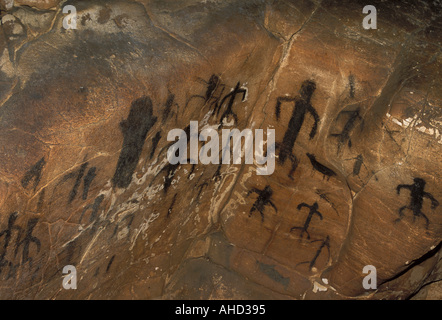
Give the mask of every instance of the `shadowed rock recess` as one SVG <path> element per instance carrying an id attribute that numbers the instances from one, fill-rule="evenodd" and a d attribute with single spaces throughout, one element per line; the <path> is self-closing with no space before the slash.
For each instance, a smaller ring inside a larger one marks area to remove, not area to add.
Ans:
<path id="1" fill-rule="evenodd" d="M 442 262 L 442 170 L 441 1 L 370 1 L 377 9 L 377 29 L 363 29 L 364 3 L 358 1 L 170 0 L 111 1 L 1 0 L 0 69 L 0 299 L 429 299 L 441 296 Z M 190 133 L 189 121 L 198 121 L 198 132 L 210 127 L 220 134 L 225 129 L 275 130 L 275 171 L 270 175 L 257 175 L 260 164 L 219 164 L 172 164 L 167 161 L 168 133 L 174 128 Z M 77 290 L 64 289 L 62 269 L 68 264 L 77 267 Z M 64 6 L 75 6 L 77 29 L 64 29 Z M 363 288 L 367 265 L 376 267 L 377 289 Z"/>

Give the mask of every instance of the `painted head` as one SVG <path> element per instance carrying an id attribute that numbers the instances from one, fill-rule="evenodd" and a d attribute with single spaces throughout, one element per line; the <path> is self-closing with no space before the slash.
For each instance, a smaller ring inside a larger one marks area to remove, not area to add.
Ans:
<path id="1" fill-rule="evenodd" d="M 299 92 L 301 96 L 304 100 L 309 101 L 311 98 L 316 88 L 316 86 L 315 82 L 310 80 L 306 80 L 301 84 L 301 88 Z"/>
<path id="2" fill-rule="evenodd" d="M 414 178 L 414 184 L 420 188 L 422 188 L 423 189 L 426 183 L 425 180 L 424 180 L 421 178 Z"/>

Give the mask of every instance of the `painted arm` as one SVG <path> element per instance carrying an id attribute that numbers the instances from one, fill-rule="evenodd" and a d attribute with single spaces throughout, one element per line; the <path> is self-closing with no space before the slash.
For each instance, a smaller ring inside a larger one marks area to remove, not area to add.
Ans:
<path id="1" fill-rule="evenodd" d="M 297 207 L 298 211 L 299 210 L 303 207 L 311 208 L 310 207 L 308 204 L 304 203 L 300 203 Z"/>
<path id="2" fill-rule="evenodd" d="M 274 208 L 275 212 L 278 212 L 277 208 L 272 201 L 269 200 L 269 204 Z"/>
<path id="3" fill-rule="evenodd" d="M 429 193 L 428 192 L 424 192 L 424 197 L 425 197 L 431 200 L 432 205 L 431 206 L 432 209 L 437 208 L 435 207 L 439 206 L 439 202 Z"/>
<path id="4" fill-rule="evenodd" d="M 398 185 L 397 188 L 397 194 L 400 194 L 400 190 L 404 188 L 407 189 L 411 190 L 412 186 L 410 185 L 400 184 L 402 185 Z"/>
<path id="5" fill-rule="evenodd" d="M 312 129 L 310 133 L 310 139 L 311 139 L 316 135 L 318 123 L 320 122 L 320 120 L 319 116 L 314 108 L 309 104 L 308 103 L 307 110 L 311 115 L 312 115 L 314 119 L 314 123 Z"/>
<path id="6" fill-rule="evenodd" d="M 259 194 L 260 192 L 261 191 L 256 188 L 251 188 L 248 192 L 246 196 L 247 198 L 251 193 L 255 193 Z"/>
<path id="7" fill-rule="evenodd" d="M 281 105 L 282 102 L 290 102 L 295 101 L 295 98 L 289 97 L 278 97 L 275 109 L 275 114 L 278 121 L 280 117 Z"/>

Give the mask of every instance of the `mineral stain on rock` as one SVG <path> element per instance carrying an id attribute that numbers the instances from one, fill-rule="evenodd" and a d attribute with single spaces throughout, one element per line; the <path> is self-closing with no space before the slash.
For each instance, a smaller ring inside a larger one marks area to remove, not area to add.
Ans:
<path id="1" fill-rule="evenodd" d="M 133 173 L 134 173 L 139 160 L 142 149 L 148 132 L 156 122 L 157 118 L 153 116 L 152 103 L 151 99 L 148 97 L 142 97 L 133 102 L 127 119 L 122 121 L 120 125 L 124 138 L 123 145 L 112 181 L 113 185 L 119 188 L 127 188 L 131 182 Z"/>

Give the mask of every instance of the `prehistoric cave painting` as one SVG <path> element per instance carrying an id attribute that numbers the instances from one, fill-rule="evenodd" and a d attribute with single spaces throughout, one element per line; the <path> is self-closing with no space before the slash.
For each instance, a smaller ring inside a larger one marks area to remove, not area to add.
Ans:
<path id="1" fill-rule="evenodd" d="M 69 195 L 68 202 L 69 203 L 71 203 L 74 199 L 78 191 L 78 187 L 80 186 L 81 182 L 81 180 L 88 165 L 88 162 L 84 163 L 83 163 L 78 171 L 77 177 L 73 187 Z M 75 176 L 75 172 L 69 174 L 64 177 L 64 181 Z"/>
<path id="2" fill-rule="evenodd" d="M 256 188 L 253 188 L 247 192 L 247 197 L 252 193 L 256 193 L 258 196 L 257 200 L 254 203 L 249 213 L 250 218 L 254 211 L 258 211 L 260 213 L 262 222 L 264 222 L 264 215 L 263 211 L 264 211 L 266 205 L 270 205 L 274 208 L 275 212 L 277 212 L 277 208 L 273 202 L 271 200 L 272 194 L 273 196 L 273 191 L 269 185 L 268 185 L 262 190 L 260 190 Z"/>
<path id="3" fill-rule="evenodd" d="M 299 93 L 301 95 L 294 97 L 278 97 L 275 109 L 276 118 L 279 121 L 281 109 L 281 104 L 284 102 L 294 102 L 294 108 L 292 112 L 292 115 L 289 121 L 288 128 L 284 135 L 282 143 L 276 144 L 276 149 L 279 149 L 279 162 L 282 166 L 288 157 L 291 160 L 293 165 L 289 177 L 295 171 L 299 161 L 298 161 L 296 157 L 292 152 L 296 140 L 304 122 L 306 113 L 310 113 L 314 119 L 314 123 L 309 136 L 312 140 L 316 134 L 318 124 L 320 119 L 316 111 L 311 105 L 310 101 L 316 88 L 315 82 L 307 80 L 302 83 Z"/>
<path id="4" fill-rule="evenodd" d="M 118 221 L 110 238 L 113 238 L 118 232 L 118 230 L 130 230 L 132 224 L 135 217 L 135 215 L 134 213 L 130 213 L 125 216 L 119 221 Z M 127 220 L 127 223 L 125 227 L 122 226 L 123 222 L 126 222 Z M 127 232 L 127 238 L 129 238 L 129 232 Z"/>
<path id="5" fill-rule="evenodd" d="M 365 165 L 363 161 L 363 157 L 360 153 L 358 156 L 352 159 L 348 159 L 351 160 L 356 160 L 353 167 L 352 174 L 354 176 L 359 176 L 359 175 L 362 165 L 368 170 L 368 169 Z"/>
<path id="6" fill-rule="evenodd" d="M 78 190 L 81 184 L 82 179 L 83 177 L 83 187 L 82 200 L 86 200 L 88 196 L 89 189 L 91 185 L 92 181 L 96 175 L 96 167 L 91 167 L 85 177 L 84 175 L 89 164 L 90 163 L 86 162 L 81 165 L 79 169 L 73 172 L 66 174 L 63 178 L 61 182 L 54 187 L 54 191 L 58 186 L 58 185 L 62 184 L 71 179 L 75 178 L 75 182 L 69 194 L 68 199 L 68 204 L 72 203 L 76 196 L 77 196 Z"/>
<path id="7" fill-rule="evenodd" d="M 46 188 L 43 188 L 40 192 L 40 193 L 37 203 L 37 211 L 38 213 L 42 212 L 44 201 L 46 190 Z"/>
<path id="8" fill-rule="evenodd" d="M 90 223 L 96 220 L 98 211 L 101 204 L 104 198 L 104 195 L 100 195 L 95 199 L 93 204 L 90 204 L 85 207 L 84 208 L 80 216 L 78 223 L 81 224 L 81 222 L 85 213 L 89 210 L 91 210 L 91 213 L 89 219 L 89 223 Z"/>
<path id="9" fill-rule="evenodd" d="M 300 237 L 302 238 L 304 233 L 308 234 L 307 235 L 307 239 L 310 239 L 310 235 L 308 231 L 308 228 L 310 224 L 311 220 L 314 215 L 317 215 L 322 221 L 323 217 L 322 214 L 318 211 L 318 207 L 319 207 L 317 202 L 316 201 L 313 205 L 309 205 L 305 203 L 300 203 L 297 207 L 298 211 L 299 210 L 304 207 L 308 208 L 309 209 L 309 213 L 306 219 L 303 227 L 291 227 L 290 232 L 297 229 L 301 230 Z"/>
<path id="10" fill-rule="evenodd" d="M 114 260 L 116 255 L 113 255 L 107 265 L 105 273 L 107 273 L 109 271 L 112 264 Z"/>
<path id="11" fill-rule="evenodd" d="M 223 163 L 219 163 L 217 169 L 212 177 L 212 181 L 213 179 L 216 183 L 217 182 L 221 179 L 221 164 Z"/>
<path id="12" fill-rule="evenodd" d="M 336 176 L 336 174 L 333 170 L 318 162 L 313 154 L 308 153 L 306 154 L 310 161 L 314 169 L 322 174 L 323 174 L 324 179 L 326 176 L 328 181 L 332 176 Z"/>
<path id="13" fill-rule="evenodd" d="M 3 280 L 7 280 L 15 276 L 17 270 L 20 265 L 15 265 L 10 261 L 5 258 L 13 235 L 14 229 L 17 233 L 17 238 L 22 231 L 21 227 L 15 225 L 18 214 L 17 212 L 14 212 L 9 216 L 7 228 L 0 232 L 0 240 L 3 236 L 4 243 L 3 241 L 2 251 L 0 255 L 0 274 L 2 274 L 4 269 L 8 267 L 10 271 L 6 274 L 4 274 Z"/>
<path id="14" fill-rule="evenodd" d="M 2 267 L 6 266 L 9 262 L 5 260 L 5 258 L 14 230 L 16 231 L 18 235 L 22 233 L 22 228 L 19 226 L 15 225 L 18 216 L 18 212 L 15 212 L 11 213 L 8 219 L 8 224 L 6 229 L 5 229 L 0 232 L 0 240 L 3 236 L 3 244 L 2 249 L 3 249 L 0 256 L 0 274 L 2 270 Z"/>
<path id="15" fill-rule="evenodd" d="M 176 193 L 173 198 L 170 206 L 169 207 L 166 217 L 168 218 L 172 212 L 174 206 L 176 201 L 177 193 Z"/>
<path id="16" fill-rule="evenodd" d="M 214 74 L 212 74 L 208 82 L 200 78 L 199 81 L 207 85 L 206 87 L 206 91 L 204 95 L 192 95 L 187 101 L 183 111 L 187 109 L 188 104 L 195 98 L 204 100 L 204 106 L 208 106 L 212 113 L 216 113 L 219 108 L 221 107 L 219 103 L 224 92 L 226 85 L 222 83 L 220 77 Z"/>
<path id="17" fill-rule="evenodd" d="M 165 172 L 163 187 L 163 189 L 164 193 L 168 193 L 167 192 L 172 183 L 174 176 L 180 165 L 180 163 L 175 164 L 171 164 L 169 161 L 155 176 L 152 180 L 149 186 L 152 186 L 153 183 L 156 179 L 161 173 Z"/>
<path id="18" fill-rule="evenodd" d="M 201 196 L 203 190 L 209 186 L 210 185 L 206 182 L 204 182 L 202 183 L 197 186 L 198 188 L 198 193 L 195 199 L 197 200 L 195 201 L 197 205 L 199 204 L 199 200 Z M 193 200 L 192 201 L 193 203 Z"/>
<path id="19" fill-rule="evenodd" d="M 404 216 L 403 212 L 406 208 L 413 212 L 413 223 L 417 217 L 423 217 L 426 221 L 426 228 L 428 229 L 429 224 L 429 220 L 425 214 L 422 211 L 423 201 L 425 197 L 431 200 L 431 208 L 434 209 L 439 206 L 439 202 L 429 193 L 424 191 L 426 183 L 424 179 L 420 178 L 414 178 L 414 183 L 410 185 L 402 184 L 398 185 L 396 189 L 399 195 L 401 189 L 406 189 L 410 190 L 410 194 L 411 196 L 409 204 L 404 206 L 399 209 L 399 218 L 395 222 L 400 221 Z"/>
<path id="20" fill-rule="evenodd" d="M 350 98 L 354 98 L 355 96 L 355 78 L 351 73 L 348 78 L 349 84 L 349 96 Z"/>
<path id="21" fill-rule="evenodd" d="M 114 187 L 123 188 L 127 188 L 132 180 L 132 176 L 135 171 L 137 165 L 143 148 L 148 131 L 153 127 L 157 120 L 157 119 L 153 114 L 153 108 L 151 99 L 145 96 L 138 99 L 133 102 L 127 119 L 122 121 L 120 125 L 124 138 L 123 145 L 112 181 Z"/>
<path id="22" fill-rule="evenodd" d="M 186 102 L 184 110 L 186 110 L 189 103 L 195 98 L 203 99 L 205 106 L 207 103 L 212 110 L 213 105 L 214 106 L 213 110 L 216 111 L 218 108 L 218 103 L 225 89 L 225 85 L 223 85 L 218 75 L 212 74 L 208 82 L 202 79 L 198 79 L 202 82 L 207 85 L 206 90 L 204 96 L 200 95 L 192 95 Z M 214 95 L 219 87 L 221 90 L 218 95 Z"/>
<path id="23" fill-rule="evenodd" d="M 33 230 L 38 222 L 38 218 L 30 218 L 27 223 L 25 234 L 23 239 L 21 239 L 21 231 L 18 241 L 17 239 L 16 247 L 14 253 L 14 257 L 18 254 L 19 248 L 23 245 L 21 264 L 23 265 L 28 262 L 32 267 L 32 259 L 29 255 L 30 244 L 33 243 L 37 246 L 37 254 L 41 248 L 41 244 L 40 240 L 36 237 L 32 235 Z"/>
<path id="24" fill-rule="evenodd" d="M 233 90 L 222 99 L 218 107 L 217 113 L 217 117 L 222 107 L 227 99 L 230 98 L 228 104 L 227 102 L 227 107 L 220 119 L 220 125 L 223 125 L 223 121 L 230 115 L 234 118 L 236 124 L 237 122 L 238 124 L 238 119 L 237 115 L 233 111 L 233 106 L 235 99 L 238 94 L 242 94 L 242 102 L 244 102 L 246 98 L 247 94 L 247 89 L 241 88 L 240 86 L 240 82 L 238 82 Z"/>
<path id="25" fill-rule="evenodd" d="M 31 180 L 34 179 L 34 185 L 33 183 L 34 190 L 34 192 L 40 181 L 43 168 L 44 167 L 46 163 L 44 157 L 31 167 L 29 171 L 27 171 L 21 181 L 21 185 L 25 188 L 27 188 Z"/>
<path id="26" fill-rule="evenodd" d="M 82 199 L 85 200 L 87 199 L 90 186 L 92 182 L 92 181 L 96 176 L 96 167 L 91 167 L 84 178 L 83 182 L 84 186 L 82 195 Z"/>
<path id="27" fill-rule="evenodd" d="M 337 154 L 341 153 L 342 146 L 346 144 L 346 142 L 349 148 L 353 147 L 352 146 L 352 143 L 350 138 L 350 134 L 351 132 L 354 128 L 356 124 L 356 120 L 362 120 L 362 117 L 360 115 L 360 107 L 356 108 L 358 109 L 352 110 L 345 110 L 340 112 L 335 120 L 336 121 L 338 121 L 342 115 L 347 114 L 349 115 L 347 120 L 341 132 L 333 134 L 329 135 L 338 139 L 338 143 Z"/>
<path id="28" fill-rule="evenodd" d="M 169 92 L 162 114 L 162 124 L 164 124 L 167 119 L 168 119 L 173 106 L 175 105 L 178 109 L 179 105 L 175 102 L 175 95 Z"/>
<path id="29" fill-rule="evenodd" d="M 325 200 L 332 208 L 337 214 L 339 217 L 339 213 L 335 206 L 335 205 L 329 198 L 326 193 L 323 193 L 320 189 L 316 190 L 316 194 L 318 194 L 319 195 L 321 199 Z"/>
<path id="30" fill-rule="evenodd" d="M 330 259 L 330 239 L 328 235 L 325 240 L 314 240 L 309 243 L 321 242 L 319 243 L 321 243 L 312 260 L 298 263 L 296 266 L 308 263 L 309 265 L 309 271 L 312 271 L 315 265 L 317 260 L 321 254 L 324 248 L 326 248 L 328 252 L 328 259 Z"/>
<path id="31" fill-rule="evenodd" d="M 350 175 L 358 177 L 361 182 L 362 180 L 360 174 L 363 165 L 367 171 L 370 172 L 368 168 L 364 163 L 364 159 L 362 155 L 360 154 L 353 158 L 345 159 L 343 160 L 348 161 L 356 160 L 355 161 L 352 169 L 352 173 Z M 375 175 L 375 179 L 377 180 L 377 178 Z M 374 174 L 373 170 L 372 173 Z"/>
<path id="32" fill-rule="evenodd" d="M 190 101 L 196 98 L 204 100 L 204 106 L 208 105 L 213 114 L 218 116 L 223 106 L 226 104 L 226 110 L 222 114 L 219 122 L 222 127 L 224 120 L 231 116 L 234 118 L 235 123 L 239 122 L 236 114 L 233 110 L 233 105 L 235 101 L 237 95 L 242 95 L 242 102 L 244 102 L 247 96 L 247 89 L 240 86 L 240 82 L 239 81 L 233 89 L 227 94 L 223 96 L 226 86 L 227 85 L 223 84 L 219 76 L 212 74 L 208 82 L 201 79 L 200 80 L 206 84 L 206 91 L 204 95 L 192 95 L 186 102 L 184 110 L 186 110 L 188 105 Z"/>
<path id="33" fill-rule="evenodd" d="M 159 142 L 161 138 L 161 131 L 158 131 L 152 139 L 152 147 L 151 152 L 149 157 L 150 161 L 152 159 L 154 155 Z"/>

